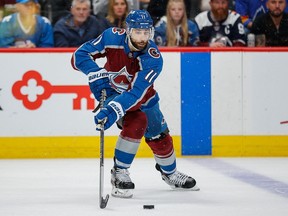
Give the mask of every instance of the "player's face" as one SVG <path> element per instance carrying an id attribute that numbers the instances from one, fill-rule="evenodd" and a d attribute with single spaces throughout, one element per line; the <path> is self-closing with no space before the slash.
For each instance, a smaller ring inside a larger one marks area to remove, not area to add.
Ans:
<path id="1" fill-rule="evenodd" d="M 132 29 L 131 36 L 131 41 L 136 48 L 141 50 L 145 48 L 151 35 L 151 33 L 150 29 Z"/>
<path id="2" fill-rule="evenodd" d="M 266 4 L 267 7 L 271 16 L 276 17 L 278 17 L 282 15 L 286 6 L 286 1 L 284 0 L 268 0 Z"/>
<path id="3" fill-rule="evenodd" d="M 218 21 L 220 21 L 226 19 L 228 15 L 228 0 L 211 0 L 210 2 L 211 10 L 214 16 L 214 18 Z"/>
<path id="4" fill-rule="evenodd" d="M 170 7 L 169 9 L 169 13 L 173 21 L 176 25 L 180 23 L 184 15 L 184 4 L 180 2 L 173 2 Z"/>
<path id="5" fill-rule="evenodd" d="M 127 6 L 125 1 L 123 0 L 115 0 L 114 2 L 113 9 L 115 16 L 119 18 L 123 17 L 125 14 Z"/>
<path id="6" fill-rule="evenodd" d="M 86 3 L 80 3 L 80 2 L 76 4 L 71 7 L 71 12 L 73 16 L 75 24 L 81 24 L 86 21 L 88 17 L 90 14 L 90 9 L 88 4 Z"/>

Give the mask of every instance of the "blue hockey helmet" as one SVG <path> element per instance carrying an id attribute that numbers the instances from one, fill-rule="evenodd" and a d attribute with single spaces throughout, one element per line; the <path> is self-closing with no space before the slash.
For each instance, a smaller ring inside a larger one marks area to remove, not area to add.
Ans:
<path id="1" fill-rule="evenodd" d="M 131 10 L 129 14 L 127 15 L 126 19 L 126 23 L 127 33 L 129 37 L 130 40 L 132 36 L 132 30 L 134 29 L 138 29 L 149 30 L 149 38 L 147 39 L 153 39 L 154 35 L 154 30 L 153 21 L 149 13 L 145 10 Z"/>
<path id="2" fill-rule="evenodd" d="M 145 10 L 131 10 L 129 14 L 127 15 L 126 20 L 126 25 L 128 29 L 134 28 L 141 29 L 148 29 L 153 28 L 153 21 L 149 13 Z"/>

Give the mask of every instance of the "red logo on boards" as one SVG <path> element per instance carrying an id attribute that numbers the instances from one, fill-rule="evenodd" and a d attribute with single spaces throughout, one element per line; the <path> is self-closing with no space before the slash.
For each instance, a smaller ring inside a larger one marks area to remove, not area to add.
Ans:
<path id="1" fill-rule="evenodd" d="M 23 75 L 22 80 L 16 81 L 12 87 L 12 93 L 16 99 L 21 100 L 26 108 L 32 110 L 38 109 L 42 105 L 43 101 L 49 99 L 52 94 L 76 94 L 77 96 L 73 100 L 73 110 L 81 110 L 81 100 L 85 99 L 87 102 L 87 109 L 94 109 L 94 100 L 91 96 L 91 92 L 88 85 L 86 86 L 52 85 L 47 81 L 42 79 L 41 73 L 33 70 L 29 70 Z M 34 88 L 34 91 L 30 91 L 31 88 Z"/>

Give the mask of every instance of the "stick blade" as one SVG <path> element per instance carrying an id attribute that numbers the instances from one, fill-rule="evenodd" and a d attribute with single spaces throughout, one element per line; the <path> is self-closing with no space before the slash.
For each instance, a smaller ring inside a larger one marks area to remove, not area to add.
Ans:
<path id="1" fill-rule="evenodd" d="M 103 196 L 102 198 L 101 196 L 100 204 L 100 208 L 102 209 L 106 208 L 109 198 L 109 195 L 107 194 L 104 200 Z"/>

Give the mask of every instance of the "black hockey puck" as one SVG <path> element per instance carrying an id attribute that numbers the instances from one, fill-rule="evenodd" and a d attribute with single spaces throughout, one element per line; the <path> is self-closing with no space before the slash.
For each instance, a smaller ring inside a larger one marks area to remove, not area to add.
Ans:
<path id="1" fill-rule="evenodd" d="M 154 205 L 143 205 L 143 209 L 154 209 Z"/>

